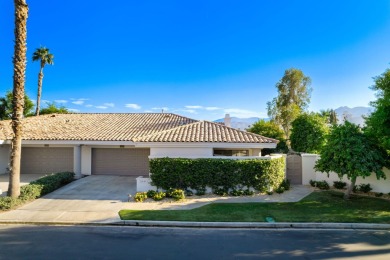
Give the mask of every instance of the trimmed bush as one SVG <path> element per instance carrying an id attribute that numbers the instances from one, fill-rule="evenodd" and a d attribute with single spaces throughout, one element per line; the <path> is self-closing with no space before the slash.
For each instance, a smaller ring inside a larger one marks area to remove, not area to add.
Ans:
<path id="1" fill-rule="evenodd" d="M 338 181 L 334 181 L 334 188 L 339 189 L 343 189 L 345 188 L 347 184 L 346 182 Z"/>
<path id="2" fill-rule="evenodd" d="M 329 185 L 325 180 L 321 181 L 316 181 L 310 180 L 310 182 L 309 182 L 311 186 L 316 187 L 322 190 L 327 190 L 331 187 Z"/>
<path id="3" fill-rule="evenodd" d="M 23 204 L 27 202 L 43 196 L 71 182 L 74 180 L 74 173 L 70 172 L 61 172 L 63 173 L 58 173 L 45 176 L 37 180 L 30 183 L 31 184 L 25 185 L 20 187 L 20 195 L 18 198 L 14 199 L 8 196 L 4 197 L 0 197 L 0 210 L 8 210 L 14 208 Z"/>
<path id="4" fill-rule="evenodd" d="M 171 194 L 171 198 L 173 198 L 173 200 L 177 201 L 185 199 L 185 195 L 184 191 L 180 189 L 178 189 L 174 190 Z"/>
<path id="5" fill-rule="evenodd" d="M 358 188 L 358 190 L 364 193 L 367 193 L 371 191 L 372 189 L 371 185 L 369 184 L 360 184 Z"/>
<path id="6" fill-rule="evenodd" d="M 166 197 L 166 193 L 164 192 L 156 192 L 152 198 L 154 198 L 152 199 L 156 201 L 160 201 L 162 200 Z"/>
<path id="7" fill-rule="evenodd" d="M 137 192 L 134 197 L 134 200 L 137 202 L 142 202 L 147 199 L 147 192 Z"/>
<path id="8" fill-rule="evenodd" d="M 167 190 L 170 188 L 181 189 L 185 190 L 190 189 L 201 191 L 207 186 L 212 188 L 215 192 L 227 194 L 229 190 L 233 190 L 239 185 L 245 186 L 249 188 L 253 188 L 259 191 L 265 191 L 271 188 L 277 189 L 284 179 L 284 169 L 285 165 L 284 158 L 270 159 L 271 160 L 257 159 L 234 160 L 228 159 L 196 159 L 174 158 L 158 158 L 150 160 L 150 168 L 152 184 L 160 188 Z"/>
<path id="9" fill-rule="evenodd" d="M 147 197 L 149 198 L 153 198 L 157 192 L 158 191 L 152 190 L 148 190 L 147 193 Z"/>
<path id="10" fill-rule="evenodd" d="M 285 191 L 290 190 L 290 185 L 291 187 L 290 182 L 288 179 L 285 179 L 285 181 L 284 179 L 280 185 L 280 187 L 283 187 Z"/>

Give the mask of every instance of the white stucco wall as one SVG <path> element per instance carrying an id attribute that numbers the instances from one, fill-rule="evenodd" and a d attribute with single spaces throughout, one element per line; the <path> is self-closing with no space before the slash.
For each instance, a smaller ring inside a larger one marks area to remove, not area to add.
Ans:
<path id="1" fill-rule="evenodd" d="M 10 150 L 10 146 L 8 145 L 0 145 L 0 174 L 4 174 L 7 173 L 8 163 L 9 165 Z"/>
<path id="2" fill-rule="evenodd" d="M 192 148 L 180 147 L 151 147 L 150 150 L 150 158 L 166 157 L 177 158 L 205 158 L 213 156 L 213 148 L 209 147 L 196 147 Z"/>
<path id="3" fill-rule="evenodd" d="M 320 181 L 325 180 L 332 186 L 334 181 L 339 181 L 340 179 L 336 173 L 331 172 L 328 177 L 327 173 L 316 172 L 314 169 L 315 162 L 319 159 L 319 156 L 314 154 L 302 154 L 302 181 L 304 185 L 308 185 L 310 180 Z M 390 169 L 384 169 L 387 178 L 385 180 L 383 179 L 377 180 L 375 173 L 364 179 L 362 177 L 358 177 L 356 183 L 358 185 L 362 183 L 367 184 L 369 182 L 374 192 L 390 193 Z M 342 181 L 346 182 L 350 185 L 350 181 L 344 176 Z"/>
<path id="4" fill-rule="evenodd" d="M 81 146 L 81 174 L 86 175 L 91 175 L 92 169 L 91 171 L 92 163 L 92 150 L 90 146 Z"/>

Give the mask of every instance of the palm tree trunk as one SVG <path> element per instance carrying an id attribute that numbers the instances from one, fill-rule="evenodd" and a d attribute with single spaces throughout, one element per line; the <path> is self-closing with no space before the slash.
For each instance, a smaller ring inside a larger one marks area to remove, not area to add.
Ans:
<path id="1" fill-rule="evenodd" d="M 23 118 L 24 100 L 25 71 L 26 69 L 26 53 L 27 49 L 26 45 L 27 33 L 27 27 L 28 7 L 25 0 L 14 0 L 15 12 L 15 39 L 13 63 L 14 63 L 13 88 L 13 103 L 12 122 L 13 136 L 11 148 L 10 165 L 10 170 L 8 195 L 14 198 L 18 197 L 20 194 L 20 172 L 21 150 L 22 130 L 21 119 Z"/>
<path id="2" fill-rule="evenodd" d="M 350 198 L 350 195 L 352 191 L 354 186 L 355 186 L 356 182 L 356 177 L 352 177 L 351 179 L 351 183 L 348 187 L 344 194 L 344 199 L 347 200 Z"/>
<path id="3" fill-rule="evenodd" d="M 36 112 L 36 116 L 39 116 L 40 108 L 40 104 L 42 88 L 43 72 L 43 66 L 41 66 L 40 71 L 38 75 L 38 92 L 37 97 Z"/>

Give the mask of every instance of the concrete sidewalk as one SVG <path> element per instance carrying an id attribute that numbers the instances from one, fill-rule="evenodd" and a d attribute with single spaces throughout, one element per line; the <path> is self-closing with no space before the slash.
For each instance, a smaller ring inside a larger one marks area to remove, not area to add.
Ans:
<path id="1" fill-rule="evenodd" d="M 90 176 L 77 180 L 72 183 L 45 196 L 19 208 L 11 211 L 0 213 L 0 223 L 72 223 L 76 224 L 89 223 L 117 223 L 121 221 L 119 217 L 118 212 L 123 209 L 146 210 L 170 210 L 191 209 L 212 203 L 235 203 L 258 202 L 291 202 L 298 201 L 309 194 L 314 190 L 310 187 L 304 186 L 292 186 L 292 189 L 282 194 L 264 195 L 258 195 L 251 197 L 222 197 L 208 196 L 195 198 L 190 196 L 185 202 L 147 202 L 143 203 L 127 202 L 128 198 L 128 194 L 135 194 L 136 190 L 136 181 L 134 177 L 118 176 L 110 176 Z"/>

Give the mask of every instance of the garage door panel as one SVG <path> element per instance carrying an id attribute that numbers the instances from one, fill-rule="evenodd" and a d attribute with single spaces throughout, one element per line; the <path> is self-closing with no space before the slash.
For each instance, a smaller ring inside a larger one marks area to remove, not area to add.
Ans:
<path id="1" fill-rule="evenodd" d="M 127 175 L 132 176 L 149 175 L 149 161 L 148 157 L 150 154 L 150 149 L 137 149 L 115 148 L 93 148 L 92 151 L 92 174 L 100 175 Z"/>
<path id="2" fill-rule="evenodd" d="M 73 172 L 73 147 L 60 147 L 62 148 L 55 147 L 22 147 L 21 174 L 38 174 L 53 173 L 69 171 Z"/>

